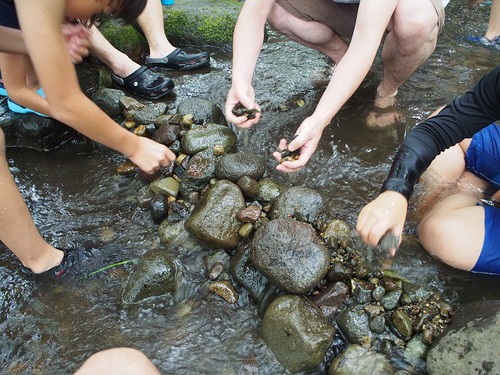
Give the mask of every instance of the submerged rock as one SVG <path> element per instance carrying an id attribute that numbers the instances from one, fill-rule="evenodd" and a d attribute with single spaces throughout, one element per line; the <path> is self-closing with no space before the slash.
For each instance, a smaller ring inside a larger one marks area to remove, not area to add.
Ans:
<path id="1" fill-rule="evenodd" d="M 146 298 L 163 295 L 175 291 L 175 276 L 176 270 L 173 262 L 165 249 L 155 249 L 143 255 L 129 279 L 123 292 L 122 299 L 125 304 L 129 304 L 138 302 Z"/>
<path id="2" fill-rule="evenodd" d="M 191 193 L 202 190 L 215 176 L 215 167 L 220 158 L 221 157 L 215 155 L 211 149 L 205 149 L 190 158 L 181 180 L 180 189 L 182 196 L 187 197 Z"/>
<path id="3" fill-rule="evenodd" d="M 219 248 L 229 250 L 236 248 L 240 239 L 238 232 L 242 224 L 237 219 L 237 214 L 241 209 L 245 207 L 245 202 L 242 194 L 238 186 L 227 180 L 219 180 L 206 192 L 197 205 L 189 218 L 185 221 L 185 228 L 190 233 L 203 245 L 210 248 Z"/>
<path id="4" fill-rule="evenodd" d="M 263 157 L 255 154 L 241 152 L 225 155 L 218 163 L 215 170 L 217 178 L 222 179 L 227 179 L 233 182 L 237 182 L 242 176 L 248 176 L 256 180 L 260 180 L 263 176 L 265 171 L 265 163 Z"/>
<path id="5" fill-rule="evenodd" d="M 367 374 L 374 375 L 385 375 L 394 374 L 395 370 L 383 355 L 370 350 L 359 345 L 349 345 L 346 350 L 339 354 L 332 362 L 327 375 L 355 375 Z"/>
<path id="6" fill-rule="evenodd" d="M 213 123 L 209 123 L 202 126 L 194 127 L 185 133 L 181 140 L 181 144 L 184 151 L 188 154 L 192 155 L 209 148 L 212 149 L 216 146 L 222 146 L 225 152 L 228 153 L 235 147 L 237 139 L 235 134 L 229 127 Z"/>
<path id="7" fill-rule="evenodd" d="M 207 99 L 201 98 L 189 98 L 179 104 L 177 108 L 177 113 L 181 115 L 189 114 L 193 115 L 193 122 L 196 124 L 202 124 L 211 122 L 221 124 L 226 124 L 225 117 L 221 109 L 213 102 Z"/>
<path id="8" fill-rule="evenodd" d="M 271 214 L 271 218 L 276 219 L 281 218 L 292 217 L 298 220 L 310 223 L 314 223 L 320 220 L 321 214 L 324 212 L 325 202 L 321 194 L 315 190 L 305 187 L 297 186 L 293 186 L 282 192 L 275 202 Z"/>
<path id="9" fill-rule="evenodd" d="M 323 361 L 325 355 L 333 340 L 335 329 L 322 314 L 320 310 L 308 302 L 305 298 L 294 295 L 285 295 L 277 298 L 270 304 L 263 317 L 262 330 L 262 338 L 281 364 L 292 373 L 313 370 Z"/>
<path id="10" fill-rule="evenodd" d="M 296 294 L 303 294 L 308 292 L 326 275 L 329 265 L 329 257 L 327 249 L 323 246 L 320 239 L 311 225 L 291 219 L 277 219 L 269 222 L 258 229 L 255 233 L 252 244 L 251 261 L 258 270 L 277 286 L 281 289 Z"/>

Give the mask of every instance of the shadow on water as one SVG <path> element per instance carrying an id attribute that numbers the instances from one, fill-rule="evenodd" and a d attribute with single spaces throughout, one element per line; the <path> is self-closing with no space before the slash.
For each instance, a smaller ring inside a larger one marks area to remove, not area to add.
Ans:
<path id="1" fill-rule="evenodd" d="M 180 275 L 176 295 L 126 308 L 121 305 L 121 292 L 133 265 L 128 265 L 68 284 L 55 285 L 31 279 L 20 272 L 18 260 L 0 244 L 0 372 L 7 374 L 65 374 L 76 370 L 91 353 L 114 346 L 132 346 L 146 353 L 164 373 L 187 374 L 281 374 L 285 372 L 260 340 L 260 321 L 256 308 L 243 289 L 238 304 L 230 305 L 209 293 L 204 263 L 207 249 L 168 248 L 173 253 Z M 247 138 L 240 131 L 240 148 L 267 156 L 269 177 L 294 185 L 305 185 L 320 190 L 328 199 L 328 208 L 332 216 L 342 218 L 353 226 L 361 206 L 376 196 L 399 144 L 416 123 L 475 83 L 481 76 L 499 63 L 499 53 L 466 44 L 463 35 L 478 35 L 486 26 L 488 8 L 468 8 L 459 0 L 448 6 L 447 25 L 432 56 L 401 89 L 397 104 L 403 120 L 395 126 L 382 129 L 366 128 L 365 121 L 381 73 L 379 61 L 360 88 L 339 113 L 324 133 L 317 152 L 303 171 L 292 176 L 276 173 L 271 155 L 282 137 L 290 139 L 303 119 L 312 112 L 328 81 L 331 69 L 325 57 L 271 34 L 258 63 L 255 81 L 256 94 L 264 114 L 260 124 L 250 131 Z M 86 266 L 89 272 L 111 263 L 138 258 L 150 248 L 162 247 L 148 211 L 137 207 L 136 194 L 142 185 L 139 181 L 116 175 L 115 168 L 124 159 L 112 151 L 77 143 L 48 153 L 17 149 L 8 149 L 9 165 L 34 217 L 37 226 L 48 241 L 62 247 L 74 245 L 92 247 L 95 260 Z M 476 275 L 451 269 L 424 253 L 401 257 L 401 270 L 418 280 L 420 267 L 426 268 L 437 288 L 451 290 L 462 303 L 485 299 L 499 299 L 500 282 L 499 278 Z M 194 75 L 174 74 L 176 94 L 166 100 L 171 111 L 186 97 L 206 97 L 223 107 L 231 77 L 230 56 L 220 51 L 214 51 L 212 68 Z M 413 235 L 416 227 L 410 221 L 406 230 Z M 279 104 L 287 105 L 290 110 L 280 111 Z M 304 107 L 297 104 L 297 99 L 304 99 Z"/>

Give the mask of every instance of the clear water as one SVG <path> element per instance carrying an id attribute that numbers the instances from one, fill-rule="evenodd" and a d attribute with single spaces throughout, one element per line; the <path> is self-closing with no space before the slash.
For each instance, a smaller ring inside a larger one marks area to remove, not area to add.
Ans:
<path id="1" fill-rule="evenodd" d="M 121 306 L 121 292 L 131 270 L 130 265 L 74 283 L 56 285 L 34 281 L 19 272 L 19 262 L 4 246 L 0 244 L 0 374 L 67 374 L 75 370 L 94 352 L 114 346 L 130 346 L 141 350 L 150 357 L 164 374 L 281 374 L 286 372 L 261 341 L 257 308 L 243 290 L 238 304 L 230 305 L 208 292 L 208 281 L 204 260 L 211 252 L 202 248 L 170 248 L 179 271 L 176 294 L 129 308 Z M 325 131 L 317 152 L 304 171 L 292 176 L 276 173 L 271 155 L 281 137 L 290 138 L 304 117 L 310 114 L 328 82 L 330 67 L 325 57 L 271 34 L 258 63 L 255 81 L 256 93 L 264 113 L 261 123 L 249 132 L 239 132 L 240 148 L 267 156 L 269 175 L 279 181 L 319 189 L 328 199 L 328 208 L 334 217 L 342 218 L 354 226 L 357 215 L 362 206 L 375 197 L 389 168 L 392 157 L 406 133 L 435 109 L 470 87 L 485 73 L 500 62 L 499 53 L 471 45 L 464 40 L 464 35 L 479 35 L 486 27 L 489 7 L 470 8 L 465 1 L 455 1 L 448 7 L 447 24 L 435 52 L 401 89 L 398 101 L 404 120 L 396 126 L 383 129 L 369 129 L 363 124 L 381 73 L 379 62 L 355 94 Z M 80 245 L 94 247 L 94 269 L 123 260 L 135 259 L 151 248 L 164 248 L 157 236 L 157 227 L 152 223 L 149 212 L 136 206 L 135 195 L 142 184 L 136 180 L 115 175 L 115 167 L 124 160 L 112 151 L 78 142 L 55 151 L 43 152 L 21 149 L 8 149 L 9 164 L 39 229 L 47 240 L 59 246 Z M 452 290 L 462 303 L 478 300 L 500 298 L 500 278 L 473 275 L 444 266 L 427 254 L 415 254 L 402 267 L 412 279 L 431 275 L 437 288 Z M 222 107 L 230 84 L 230 55 L 213 49 L 213 64 L 209 71 L 194 75 L 172 74 L 176 84 L 176 95 L 168 100 L 169 108 L 175 109 L 176 105 L 187 97 L 207 97 Z M 283 113 L 278 110 L 278 104 L 287 104 L 292 110 Z M 301 98 L 307 103 L 301 108 L 294 103 Z M 406 232 L 414 233 L 414 225 L 410 222 Z"/>

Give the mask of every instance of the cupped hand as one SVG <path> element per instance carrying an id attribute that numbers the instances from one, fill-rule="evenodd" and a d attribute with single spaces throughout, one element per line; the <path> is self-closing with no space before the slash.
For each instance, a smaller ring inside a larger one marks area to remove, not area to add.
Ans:
<path id="1" fill-rule="evenodd" d="M 258 123 L 261 116 L 260 107 L 254 100 L 255 96 L 254 91 L 251 85 L 245 85 L 235 86 L 233 85 L 229 91 L 225 106 L 225 116 L 227 121 L 241 128 L 249 128 Z M 250 119 L 246 116 L 236 116 L 231 112 L 236 104 L 240 103 L 245 107 L 249 109 L 255 109 L 259 111 L 255 114 L 255 118 Z"/>
<path id="2" fill-rule="evenodd" d="M 67 45 L 68 51 L 70 55 L 72 60 L 75 64 L 79 63 L 89 54 L 90 38 L 92 32 L 88 28 L 81 24 L 66 23 L 62 25 L 62 32 L 65 38 Z"/>
<path id="3" fill-rule="evenodd" d="M 402 233 L 406 218 L 408 203 L 405 197 L 397 192 L 388 190 L 383 192 L 374 200 L 365 206 L 363 208 L 359 214 L 356 229 L 363 241 L 370 246 L 377 246 L 382 236 L 389 231 L 400 238 L 402 238 Z M 390 254 L 394 257 L 396 249 L 390 249 Z"/>
<path id="4" fill-rule="evenodd" d="M 281 139 L 278 147 L 281 150 L 288 148 L 289 151 L 295 151 L 300 149 L 300 155 L 298 159 L 294 161 L 286 161 L 282 162 L 275 168 L 279 171 L 287 173 L 300 171 L 307 163 L 315 151 L 321 138 L 323 126 L 318 125 L 316 121 L 311 117 L 307 117 L 302 123 L 296 132 L 293 140 L 289 144 L 286 139 Z M 279 162 L 281 161 L 282 156 L 280 152 L 277 151 L 273 153 L 273 157 Z"/>
<path id="5" fill-rule="evenodd" d="M 164 145 L 144 137 L 138 137 L 138 145 L 131 156 L 128 158 L 143 171 L 149 174 L 152 174 L 163 166 L 167 166 L 176 159 L 176 155 Z"/>

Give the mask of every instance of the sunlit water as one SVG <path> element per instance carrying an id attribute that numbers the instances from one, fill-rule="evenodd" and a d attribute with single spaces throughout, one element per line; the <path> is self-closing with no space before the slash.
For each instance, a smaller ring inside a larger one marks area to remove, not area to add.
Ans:
<path id="1" fill-rule="evenodd" d="M 178 374 L 279 374 L 286 373 L 260 339 L 260 320 L 256 308 L 243 289 L 238 304 L 231 305 L 208 293 L 205 257 L 213 252 L 200 247 L 195 249 L 169 248 L 178 269 L 176 294 L 131 307 L 121 306 L 121 292 L 133 265 L 129 265 L 72 283 L 58 285 L 34 280 L 19 272 L 19 261 L 0 244 L 0 374 L 67 374 L 75 370 L 94 352 L 114 346 L 131 346 L 141 350 L 150 357 L 163 373 Z M 264 114 L 259 125 L 247 132 L 238 131 L 240 148 L 267 156 L 269 175 L 280 182 L 317 188 L 327 197 L 330 216 L 343 219 L 353 226 L 361 207 L 376 196 L 398 146 L 407 132 L 434 110 L 471 86 L 485 73 L 500 62 L 500 53 L 467 44 L 463 35 L 478 35 L 485 30 L 489 7 L 468 8 L 463 1 L 457 1 L 448 7 L 447 25 L 434 54 L 401 89 L 397 105 L 403 116 L 401 124 L 383 129 L 366 128 L 365 122 L 381 72 L 379 63 L 325 131 L 317 152 L 303 172 L 292 175 L 277 174 L 271 155 L 282 137 L 290 139 L 300 122 L 310 114 L 328 82 L 331 67 L 325 57 L 271 34 L 259 60 L 255 81 L 256 94 Z M 148 211 L 138 207 L 135 198 L 142 183 L 137 180 L 116 175 L 115 168 L 124 158 L 109 150 L 77 142 L 49 153 L 22 149 L 8 149 L 9 163 L 41 233 L 50 242 L 58 246 L 84 246 L 93 248 L 93 259 L 87 266 L 89 272 L 119 261 L 139 258 L 147 249 L 166 247 L 159 240 Z M 450 269 L 424 253 L 400 258 L 399 270 L 408 277 L 418 281 L 423 269 L 436 288 L 456 295 L 460 302 L 500 298 L 499 278 L 475 275 Z M 230 55 L 214 49 L 212 69 L 193 75 L 172 74 L 176 84 L 176 95 L 166 100 L 172 110 L 186 97 L 203 97 L 211 99 L 222 108 L 230 82 Z M 278 104 L 286 104 L 291 110 L 284 112 L 278 111 Z M 415 225 L 409 221 L 407 232 L 414 235 Z M 300 108 L 295 102 L 302 98 L 306 104 Z"/>

